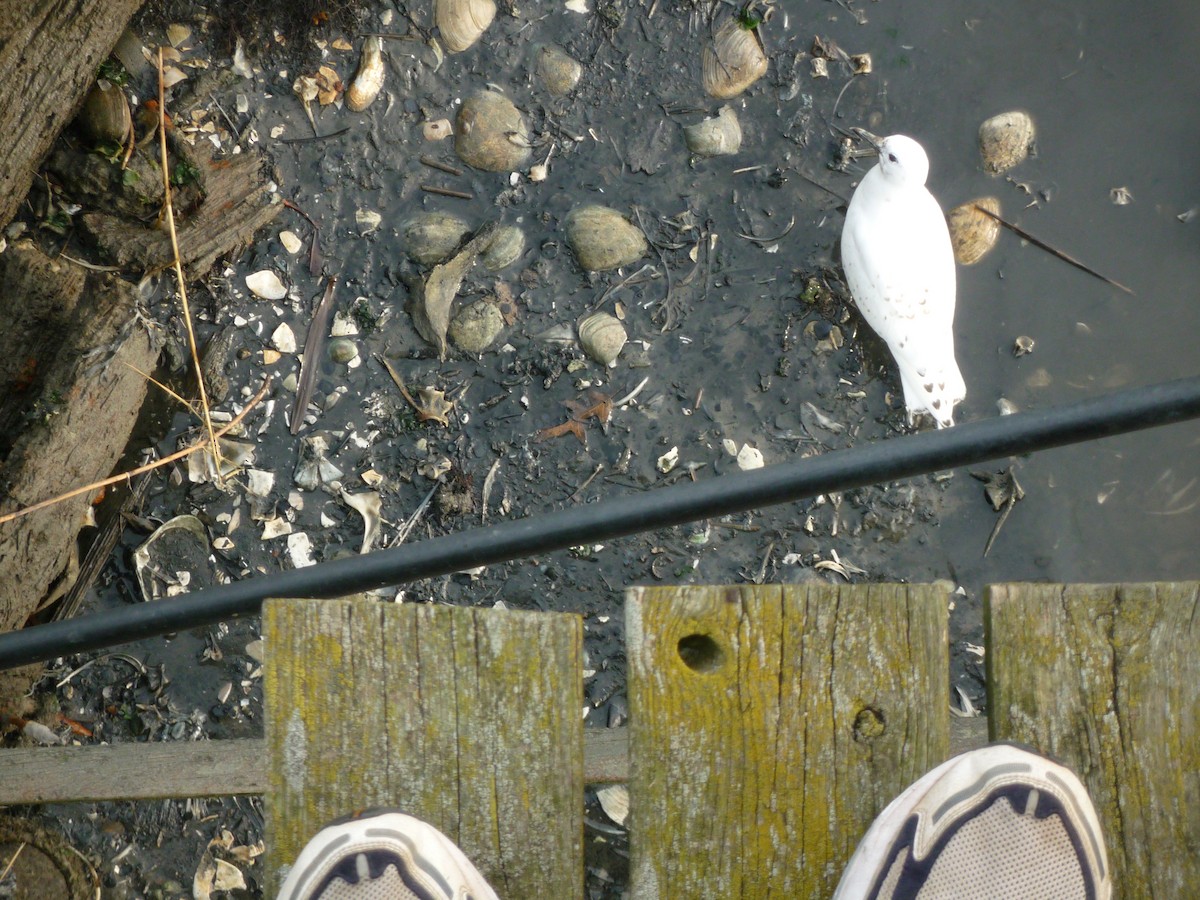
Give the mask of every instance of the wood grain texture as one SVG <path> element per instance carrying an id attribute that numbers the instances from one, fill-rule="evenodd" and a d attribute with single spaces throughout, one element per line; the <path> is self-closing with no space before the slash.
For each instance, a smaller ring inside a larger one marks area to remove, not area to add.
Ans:
<path id="1" fill-rule="evenodd" d="M 0 132 L 4 141 L 4 152 L 0 154 L 0 226 L 8 223 L 28 192 L 37 169 L 61 129 L 74 117 L 102 62 L 143 0 L 56 0 L 52 2 L 0 3 L 0 70 L 6 74 L 0 85 Z"/>
<path id="2" fill-rule="evenodd" d="M 398 806 L 434 824 L 458 844 L 504 898 L 582 896 L 583 731 L 582 726 L 582 624 L 579 616 L 419 605 L 384 605 L 372 602 L 271 600 L 264 605 L 266 739 L 269 759 L 269 789 L 265 799 L 269 872 L 276 873 L 326 821 L 364 806 Z"/>
<path id="3" fill-rule="evenodd" d="M 1200 883 L 1200 664 L 1200 583 L 1109 585 L 1006 584 L 989 586 L 985 596 L 989 701 L 992 739 L 1026 742 L 1074 769 L 1089 790 L 1103 827 L 1114 878 L 1114 897 L 1189 897 Z"/>
<path id="4" fill-rule="evenodd" d="M 636 898 L 681 897 L 766 898 L 830 896 L 848 857 L 876 814 L 903 788 L 948 755 L 947 586 L 821 585 L 779 587 L 639 588 L 626 594 L 629 663 L 632 863 L 630 895 Z"/>

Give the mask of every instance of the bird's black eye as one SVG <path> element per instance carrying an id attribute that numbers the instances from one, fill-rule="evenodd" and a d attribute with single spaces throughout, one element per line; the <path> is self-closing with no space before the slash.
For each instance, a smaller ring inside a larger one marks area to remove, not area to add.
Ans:
<path id="1" fill-rule="evenodd" d="M 889 154 L 888 158 L 893 163 L 897 162 L 897 158 L 896 158 L 895 154 Z"/>

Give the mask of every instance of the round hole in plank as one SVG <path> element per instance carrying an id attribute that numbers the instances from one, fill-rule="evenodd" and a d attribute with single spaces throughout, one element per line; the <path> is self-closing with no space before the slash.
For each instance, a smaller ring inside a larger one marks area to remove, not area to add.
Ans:
<path id="1" fill-rule="evenodd" d="M 677 646 L 679 656 L 686 666 L 694 671 L 704 674 L 715 672 L 721 667 L 724 661 L 724 652 L 720 645 L 709 635 L 701 634 L 690 634 L 680 639 Z"/>

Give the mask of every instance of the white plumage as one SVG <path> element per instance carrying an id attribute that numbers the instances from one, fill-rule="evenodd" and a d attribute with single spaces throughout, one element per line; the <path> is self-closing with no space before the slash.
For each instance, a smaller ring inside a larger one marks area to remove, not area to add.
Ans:
<path id="1" fill-rule="evenodd" d="M 953 425 L 954 406 L 965 398 L 966 387 L 954 356 L 953 322 L 956 292 L 955 260 L 943 211 L 925 186 L 929 163 L 925 152 L 918 142 L 901 134 L 879 139 L 860 131 L 879 150 L 879 163 L 865 175 L 850 201 L 842 233 L 841 257 L 849 288 L 862 315 L 889 347 L 898 364 L 909 422 L 920 412 L 929 412 L 939 428 Z"/>

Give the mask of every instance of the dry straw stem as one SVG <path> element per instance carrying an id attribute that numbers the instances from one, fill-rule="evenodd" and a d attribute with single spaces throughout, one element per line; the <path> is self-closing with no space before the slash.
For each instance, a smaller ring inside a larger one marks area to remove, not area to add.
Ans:
<path id="1" fill-rule="evenodd" d="M 57 496 L 0 516 L 0 525 L 82 494 L 96 491 L 104 487 L 126 481 L 134 477 L 177 461 L 195 452 L 209 448 L 209 443 L 223 436 L 239 425 L 245 417 L 264 397 L 270 385 L 270 380 L 266 379 L 258 392 L 236 417 L 221 429 L 210 433 L 210 437 L 161 459 L 134 469 L 72 490 Z"/>
<path id="2" fill-rule="evenodd" d="M 221 463 L 220 447 L 212 423 L 204 380 L 200 364 L 180 256 L 173 211 L 172 194 L 167 151 L 162 46 L 157 52 L 159 129 L 161 164 L 165 197 L 164 213 L 172 245 L 174 268 L 181 299 L 193 365 L 197 380 L 203 421 L 209 437 L 208 445 L 213 456 L 214 468 L 220 479 Z"/>

